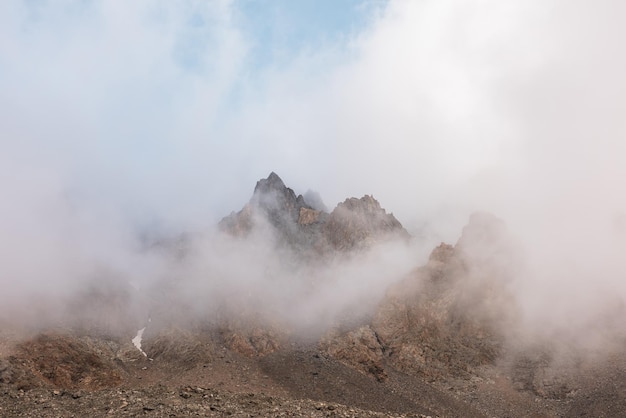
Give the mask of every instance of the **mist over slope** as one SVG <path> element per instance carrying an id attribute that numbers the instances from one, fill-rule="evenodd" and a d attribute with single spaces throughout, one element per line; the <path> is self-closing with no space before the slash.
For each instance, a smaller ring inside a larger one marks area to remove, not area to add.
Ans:
<path id="1" fill-rule="evenodd" d="M 372 196 L 348 199 L 329 213 L 315 208 L 301 195 L 296 195 L 274 172 L 258 182 L 249 202 L 243 209 L 222 219 L 216 230 L 190 239 L 187 244 L 189 249 L 174 269 L 181 278 L 175 282 L 176 292 L 201 321 L 206 315 L 223 314 L 252 318 L 256 321 L 276 321 L 297 331 L 320 332 L 349 312 L 356 318 L 372 311 L 389 283 L 398 280 L 412 268 L 414 250 L 410 244 L 408 234 L 392 214 L 387 213 Z"/>
<path id="2" fill-rule="evenodd" d="M 0 386 L 7 393 L 61 394 L 58 389 L 74 391 L 72 399 L 101 394 L 116 386 L 144 392 L 147 399 L 169 386 L 158 389 L 151 385 L 164 379 L 205 391 L 222 385 L 235 393 L 274 393 L 286 405 L 296 399 L 329 401 L 385 413 L 436 414 L 443 416 L 468 416 L 519 415 L 560 416 L 595 411 L 624 411 L 613 376 L 616 370 L 626 370 L 626 336 L 620 322 L 622 306 L 606 305 L 578 314 L 584 322 L 566 321 L 546 313 L 541 324 L 524 314 L 527 294 L 520 291 L 530 269 L 526 249 L 502 220 L 486 212 L 473 213 L 455 245 L 441 243 L 433 249 L 425 264 L 420 256 L 424 242 L 410 237 L 399 221 L 371 196 L 347 199 L 326 213 L 317 194 L 313 203 L 287 186 L 275 172 L 258 181 L 245 208 L 224 217 L 214 228 L 175 234 L 139 234 L 137 252 L 156 274 L 137 277 L 103 268 L 57 292 L 58 299 L 25 292 L 19 302 L 3 308 L 0 335 Z M 236 401 L 232 408 L 250 408 Z M 191 399 L 185 388 L 180 397 Z"/>
<path id="3" fill-rule="evenodd" d="M 1 125 L 0 186 L 4 192 L 0 213 L 0 274 L 3 309 L 45 318 L 31 309 L 62 299 L 67 290 L 87 286 L 82 278 L 101 274 L 128 277 L 138 284 L 168 274 L 172 261 L 145 251 L 136 233 L 156 230 L 165 235 L 208 229 L 232 209 L 241 207 L 249 198 L 249 185 L 274 168 L 297 190 L 317 189 L 331 208 L 347 196 L 372 194 L 397 215 L 409 233 L 431 241 L 420 250 L 421 262 L 439 241 L 455 242 L 472 211 L 490 211 L 504 220 L 523 247 L 524 278 L 515 282 L 523 315 L 548 334 L 568 323 L 572 333 L 595 322 L 610 305 L 617 312 L 626 297 L 623 262 L 625 205 L 618 180 L 624 177 L 624 105 L 623 4 L 617 1 L 469 1 L 460 7 L 455 1 L 391 2 L 362 10 L 366 18 L 340 34 L 286 53 L 251 30 L 249 11 L 239 2 L 190 3 L 186 6 L 142 3 L 132 5 L 69 2 L 60 9 L 50 2 L 3 2 L 0 13 Z M 257 55 L 284 57 L 257 67 Z M 278 12 L 271 22 L 282 29 L 290 26 Z"/>
<path id="4" fill-rule="evenodd" d="M 202 323 L 213 324 L 254 322 L 254 326 L 275 328 L 279 334 L 319 335 L 340 324 L 368 322 L 376 313 L 379 303 L 400 281 L 415 280 L 410 289 L 421 289 L 413 297 L 421 303 L 437 303 L 438 297 L 428 290 L 429 275 L 416 274 L 423 279 L 409 279 L 422 263 L 432 241 L 420 235 L 412 238 L 393 215 L 386 212 L 372 196 L 346 199 L 329 212 L 325 211 L 319 194 L 312 203 L 286 186 L 280 177 L 273 173 L 257 182 L 249 201 L 239 212 L 233 212 L 211 228 L 175 233 L 156 229 L 129 237 L 121 268 L 115 259 L 105 260 L 56 282 L 53 277 L 34 287 L 24 287 L 18 282 L 8 288 L 0 313 L 5 323 L 37 329 L 60 325 L 113 334 L 130 334 L 152 322 L 152 328 Z M 558 259 L 536 259 L 536 248 L 528 247 L 521 234 L 514 234 L 505 222 L 487 214 L 472 215 L 456 245 L 453 258 L 442 256 L 447 269 L 460 269 L 447 282 L 449 297 L 463 299 L 455 308 L 459 317 L 476 315 L 488 299 L 492 303 L 485 313 L 493 321 L 487 327 L 499 336 L 498 346 L 548 344 L 570 345 L 584 351 L 609 353 L 625 334 L 620 319 L 624 307 L 619 291 L 601 291 L 605 278 L 600 279 L 591 293 L 591 283 L 581 284 L 578 278 L 583 273 L 572 266 L 555 265 Z M 545 277 L 565 269 L 572 271 L 571 282 L 565 285 Z M 444 246 L 432 253 L 427 266 L 447 251 Z"/>
<path id="5" fill-rule="evenodd" d="M 173 233 L 159 231 L 137 234 L 126 256 L 129 263 L 120 269 L 107 262 L 60 282 L 49 283 L 54 292 L 46 292 L 46 288 L 20 289 L 20 284 L 7 290 L 19 293 L 0 309 L 3 318 L 30 326 L 48 326 L 59 324 L 116 332 L 137 329 L 151 317 L 155 326 L 159 321 L 179 325 L 200 321 L 218 321 L 220 315 L 248 316 L 281 321 L 295 329 L 324 328 L 348 311 L 356 317 L 372 310 L 388 284 L 399 279 L 413 267 L 415 250 L 410 243 L 408 234 L 392 214 L 388 214 L 372 196 L 348 199 L 330 212 L 315 209 L 300 195 L 296 195 L 274 172 L 258 182 L 249 203 L 240 211 L 224 218 L 218 225 L 201 230 Z"/>

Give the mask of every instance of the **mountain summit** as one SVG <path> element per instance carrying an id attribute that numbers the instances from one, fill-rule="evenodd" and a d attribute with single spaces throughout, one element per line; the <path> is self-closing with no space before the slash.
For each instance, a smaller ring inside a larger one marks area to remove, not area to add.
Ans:
<path id="1" fill-rule="evenodd" d="M 262 211 L 273 225 L 277 227 L 285 226 L 285 223 L 298 222 L 301 209 L 313 209 L 307 203 L 302 195 L 296 196 L 295 192 L 290 188 L 286 187 L 283 181 L 276 173 L 272 172 L 267 179 L 261 179 L 257 183 L 250 203 Z"/>
<path id="2" fill-rule="evenodd" d="M 321 254 L 334 250 L 350 250 L 369 246 L 381 240 L 396 237 L 408 238 L 409 234 L 392 214 L 388 214 L 372 196 L 367 195 L 359 199 L 350 198 L 341 203 L 330 213 L 320 209 L 326 207 L 317 193 L 308 191 L 307 196 L 313 201 L 309 202 L 302 194 L 298 195 L 290 188 L 286 186 L 281 178 L 272 171 L 268 177 L 257 182 L 252 198 L 241 211 L 232 213 L 220 222 L 221 229 L 233 235 L 244 236 L 263 223 L 268 223 L 278 238 L 278 242 L 302 250 L 311 250 Z"/>

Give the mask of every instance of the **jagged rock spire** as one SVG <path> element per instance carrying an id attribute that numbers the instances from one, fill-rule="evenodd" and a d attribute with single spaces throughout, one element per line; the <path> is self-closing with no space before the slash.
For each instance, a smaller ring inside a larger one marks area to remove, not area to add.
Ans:
<path id="1" fill-rule="evenodd" d="M 387 236 L 399 236 L 408 239 L 408 234 L 392 214 L 388 214 L 373 197 L 367 195 L 359 199 L 351 198 L 340 204 L 330 213 L 326 212 L 322 201 L 318 194 L 308 193 L 317 200 L 311 204 L 301 195 L 297 195 L 292 189 L 287 187 L 282 180 L 275 172 L 271 172 L 268 177 L 257 182 L 253 195 L 247 206 L 238 213 L 233 213 L 219 224 L 226 230 L 237 235 L 250 231 L 254 226 L 254 217 L 260 215 L 274 227 L 280 242 L 295 248 L 322 253 L 327 253 L 337 250 L 349 250 L 367 246 Z"/>
<path id="2" fill-rule="evenodd" d="M 301 208 L 312 209 L 305 201 L 302 195 L 296 196 L 295 192 L 290 188 L 286 187 L 281 178 L 276 173 L 271 172 L 267 179 L 262 179 L 257 182 L 250 204 L 255 206 L 265 213 L 272 224 L 277 227 L 284 227 L 288 223 L 293 223 L 297 222 Z"/>
<path id="3" fill-rule="evenodd" d="M 271 190 L 282 190 L 287 188 L 281 178 L 274 172 L 272 171 L 266 179 L 262 179 L 258 181 L 254 190 L 254 194 L 261 193 L 265 193 Z"/>

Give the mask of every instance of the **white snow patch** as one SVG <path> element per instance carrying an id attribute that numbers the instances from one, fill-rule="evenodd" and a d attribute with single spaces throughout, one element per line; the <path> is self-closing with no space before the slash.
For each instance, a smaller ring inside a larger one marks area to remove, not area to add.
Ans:
<path id="1" fill-rule="evenodd" d="M 142 337 L 144 330 L 145 332 L 146 327 L 143 328 L 139 330 L 138 330 L 137 334 L 132 340 L 132 342 L 139 351 L 147 358 L 147 354 L 142 350 L 141 345 Z"/>

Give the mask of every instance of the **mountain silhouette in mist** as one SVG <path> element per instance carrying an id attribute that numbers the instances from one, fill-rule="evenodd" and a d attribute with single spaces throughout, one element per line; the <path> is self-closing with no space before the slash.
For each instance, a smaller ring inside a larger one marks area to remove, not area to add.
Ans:
<path id="1" fill-rule="evenodd" d="M 286 185 L 276 173 L 272 172 L 267 178 L 258 181 L 250 201 L 238 212 L 234 212 L 220 221 L 221 229 L 233 235 L 245 236 L 261 225 L 268 224 L 279 243 L 284 243 L 300 250 L 310 250 L 321 255 L 333 250 L 350 250 L 360 248 L 366 248 L 379 241 L 398 237 L 409 238 L 409 234 L 392 214 L 388 214 L 372 196 L 366 195 L 359 199 L 349 198 L 339 204 L 329 213 L 324 210 L 325 206 L 318 194 L 310 191 L 306 193 L 307 197 L 296 193 Z"/>

